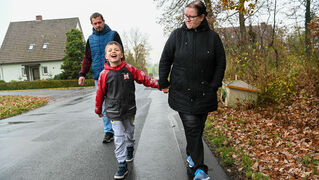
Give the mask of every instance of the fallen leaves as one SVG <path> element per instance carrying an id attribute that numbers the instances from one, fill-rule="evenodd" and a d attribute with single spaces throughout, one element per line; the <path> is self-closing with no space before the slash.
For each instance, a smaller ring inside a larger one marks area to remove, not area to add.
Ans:
<path id="1" fill-rule="evenodd" d="M 0 95 L 0 119 L 2 119 L 10 117 L 36 108 L 45 105 L 52 98 L 46 97 L 38 97 L 28 96 L 10 95 Z"/>
<path id="2" fill-rule="evenodd" d="M 226 138 L 230 140 L 230 144 L 234 149 L 245 151 L 252 161 L 251 169 L 255 171 L 268 176 L 272 179 L 319 179 L 319 167 L 319 98 L 314 95 L 300 93 L 299 97 L 295 98 L 293 103 L 289 105 L 280 104 L 276 107 L 259 108 L 256 110 L 251 110 L 235 109 L 221 106 L 217 111 L 209 114 L 208 121 L 217 129 L 222 131 Z M 243 170 L 239 163 L 235 163 L 239 173 Z M 233 159 L 237 159 L 237 155 L 233 155 Z"/>

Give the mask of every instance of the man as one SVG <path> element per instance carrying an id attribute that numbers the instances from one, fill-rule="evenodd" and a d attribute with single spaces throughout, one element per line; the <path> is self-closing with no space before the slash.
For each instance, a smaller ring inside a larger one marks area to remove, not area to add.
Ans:
<path id="1" fill-rule="evenodd" d="M 90 16 L 90 20 L 93 27 L 93 33 L 89 37 L 86 44 L 86 48 L 85 55 L 83 59 L 80 74 L 80 76 L 78 80 L 78 84 L 83 86 L 85 81 L 85 77 L 92 64 L 92 69 L 93 77 L 95 81 L 95 86 L 97 87 L 98 80 L 100 72 L 104 69 L 105 53 L 105 48 L 108 42 L 112 41 L 116 41 L 122 45 L 121 39 L 119 35 L 116 31 L 111 30 L 109 26 L 105 22 L 104 18 L 101 14 L 96 12 Z M 103 112 L 104 116 L 102 118 L 103 120 L 105 136 L 104 135 L 103 143 L 108 143 L 112 141 L 114 132 L 113 133 L 112 125 L 110 121 L 105 114 L 105 104 L 103 104 Z"/>

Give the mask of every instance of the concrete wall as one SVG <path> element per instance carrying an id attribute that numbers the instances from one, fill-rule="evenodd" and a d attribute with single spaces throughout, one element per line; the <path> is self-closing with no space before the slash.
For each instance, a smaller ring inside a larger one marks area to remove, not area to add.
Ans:
<path id="1" fill-rule="evenodd" d="M 27 80 L 27 76 L 23 75 L 22 71 L 23 70 L 21 69 L 25 67 L 21 64 L 7 64 L 3 65 L 0 65 L 0 80 L 5 80 L 3 81 L 9 82 L 13 80 L 18 81 L 22 81 Z M 40 66 L 39 67 L 40 79 L 49 79 L 54 78 L 54 76 L 61 73 L 62 72 L 61 67 L 63 61 L 56 61 L 52 62 L 39 62 Z M 47 73 L 44 73 L 43 70 L 44 67 L 47 67 Z"/>
<path id="2" fill-rule="evenodd" d="M 20 64 L 8 64 L 4 65 L 0 65 L 1 67 L 0 66 L 1 75 L 0 79 L 5 81 L 8 82 L 13 81 L 11 80 L 22 81 L 27 79 L 27 77 L 22 77 L 22 65 Z"/>
<path id="3" fill-rule="evenodd" d="M 45 62 L 41 63 L 40 68 L 40 78 L 43 79 L 50 79 L 54 78 L 54 76 L 61 73 L 62 71 L 61 66 L 63 61 L 56 61 L 54 62 Z M 43 73 L 43 67 L 47 67 L 48 73 L 46 74 Z"/>
<path id="4" fill-rule="evenodd" d="M 241 90 L 233 89 L 226 87 L 226 94 L 225 105 L 227 106 L 236 107 L 238 103 L 239 104 L 247 104 L 256 103 L 257 101 L 257 93 L 246 91 Z"/>

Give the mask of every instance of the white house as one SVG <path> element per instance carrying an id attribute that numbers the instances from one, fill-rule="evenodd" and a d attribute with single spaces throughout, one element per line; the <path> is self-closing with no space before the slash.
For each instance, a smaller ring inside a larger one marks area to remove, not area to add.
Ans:
<path id="1" fill-rule="evenodd" d="M 76 28 L 82 31 L 79 18 L 54 19 L 48 20 L 42 20 L 42 16 L 36 16 L 36 20 L 32 21 L 15 22 L 11 22 L 1 47 L 0 52 L 0 79 L 9 82 L 13 80 L 20 81 L 26 80 L 30 81 L 42 79 L 49 79 L 62 72 L 61 68 L 62 60 L 65 55 L 66 33 L 73 28 Z"/>

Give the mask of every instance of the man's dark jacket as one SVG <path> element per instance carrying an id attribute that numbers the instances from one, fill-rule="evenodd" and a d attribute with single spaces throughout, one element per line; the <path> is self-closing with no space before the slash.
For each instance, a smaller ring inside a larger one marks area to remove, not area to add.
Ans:
<path id="1" fill-rule="evenodd" d="M 200 114 L 210 112 L 216 110 L 218 105 L 217 100 L 217 89 L 221 86 L 226 66 L 226 59 L 223 45 L 217 33 L 210 29 L 205 18 L 202 23 L 195 29 L 187 29 L 186 23 L 180 28 L 173 31 L 166 43 L 160 60 L 159 71 L 159 83 L 161 90 L 170 86 L 169 97 L 169 104 L 171 108 L 179 112 L 191 114 Z M 170 79 L 168 79 L 170 73 Z"/>

